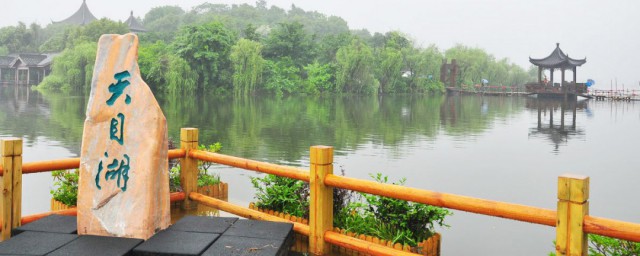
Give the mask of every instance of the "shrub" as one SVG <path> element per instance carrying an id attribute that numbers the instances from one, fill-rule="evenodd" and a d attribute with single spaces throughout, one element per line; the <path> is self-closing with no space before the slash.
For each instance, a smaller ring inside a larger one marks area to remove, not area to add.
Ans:
<path id="1" fill-rule="evenodd" d="M 334 189 L 334 226 L 359 234 L 371 235 L 390 241 L 416 246 L 420 242 L 432 236 L 435 232 L 435 226 L 447 226 L 444 222 L 445 217 L 453 213 L 443 208 L 373 195 L 363 194 L 354 199 L 352 191 L 341 189 Z M 251 181 L 256 191 L 256 206 L 300 217 L 308 218 L 309 198 L 309 187 L 307 183 L 293 179 L 271 175 L 267 175 L 261 178 L 252 177 Z M 381 183 L 388 183 L 388 178 L 378 173 L 372 178 Z M 396 185 L 403 185 L 405 180 L 401 179 Z"/>
<path id="2" fill-rule="evenodd" d="M 308 185 L 302 181 L 296 180 L 269 174 L 263 177 L 251 177 L 251 181 L 254 187 L 257 191 L 255 197 L 257 199 L 256 206 L 293 215 L 294 216 L 308 218 L 309 201 Z"/>
<path id="3" fill-rule="evenodd" d="M 67 170 L 61 170 L 53 171 L 52 174 L 54 181 L 54 188 L 50 192 L 55 200 L 59 201 L 66 205 L 71 206 L 75 206 L 77 202 L 78 187 L 79 173 L 77 169 L 73 171 Z"/>
<path id="4" fill-rule="evenodd" d="M 219 174 L 211 174 L 207 171 L 212 165 L 214 163 L 208 162 L 199 161 L 198 164 L 198 181 L 197 179 L 198 186 L 202 186 L 215 185 L 220 183 L 220 178 Z M 180 184 L 180 165 L 173 164 L 169 171 L 170 191 L 174 192 L 177 191 L 182 191 L 182 188 Z M 201 150 L 211 152 L 219 152 L 222 147 L 221 143 L 217 142 L 218 143 L 211 144 L 207 146 L 203 145 L 199 145 L 198 149 Z"/>

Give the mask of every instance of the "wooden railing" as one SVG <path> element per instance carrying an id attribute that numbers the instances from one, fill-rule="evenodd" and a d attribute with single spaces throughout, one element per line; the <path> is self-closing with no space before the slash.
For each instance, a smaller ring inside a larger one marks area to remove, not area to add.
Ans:
<path id="1" fill-rule="evenodd" d="M 587 255 L 587 234 L 595 234 L 638 242 L 640 242 L 640 224 L 602 218 L 588 215 L 589 197 L 589 176 L 563 175 L 558 178 L 558 201 L 556 210 L 496 201 L 375 182 L 333 175 L 333 147 L 313 146 L 310 151 L 310 170 L 278 165 L 198 150 L 198 130 L 194 128 L 182 128 L 181 133 L 181 149 L 169 150 L 169 159 L 181 159 L 181 182 L 184 193 L 171 193 L 171 201 L 184 201 L 183 208 L 193 208 L 198 203 L 213 207 L 247 218 L 293 223 L 295 232 L 309 236 L 309 248 L 311 253 L 319 255 L 329 253 L 330 243 L 372 255 L 417 255 L 412 253 L 400 251 L 381 245 L 353 238 L 333 231 L 332 188 L 340 188 L 387 197 L 486 215 L 556 227 L 556 254 L 561 255 Z M 309 182 L 311 195 L 309 225 L 297 223 L 197 193 L 197 161 L 206 161 L 263 173 L 272 174 Z M 0 173 L 3 177 L 2 187 L 3 195 L 2 208 L 0 212 L 2 219 L 2 237 L 10 237 L 10 230 L 27 221 L 32 221 L 49 213 L 21 218 L 20 214 L 21 200 L 21 174 L 26 173 L 34 173 L 62 169 L 79 168 L 79 159 L 75 158 L 21 164 L 22 145 L 20 139 L 4 139 L 1 144 L 2 160 L 0 167 Z M 64 214 L 74 214 L 73 210 Z"/>

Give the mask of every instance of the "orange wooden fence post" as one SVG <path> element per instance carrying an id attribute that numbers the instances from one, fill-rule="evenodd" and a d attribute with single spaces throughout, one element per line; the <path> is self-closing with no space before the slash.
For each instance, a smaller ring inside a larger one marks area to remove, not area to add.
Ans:
<path id="1" fill-rule="evenodd" d="M 558 200 L 556 234 L 556 255 L 587 255 L 587 233 L 584 232 L 583 226 L 584 218 L 588 213 L 589 203 L 588 205 L 589 191 L 589 177 L 577 175 L 563 175 L 558 178 Z"/>
<path id="2" fill-rule="evenodd" d="M 189 193 L 198 191 L 197 190 L 198 160 L 190 157 L 189 152 L 194 149 L 198 149 L 198 128 L 182 128 L 180 133 L 181 149 L 185 149 L 186 153 L 185 157 L 180 159 L 180 182 L 183 190 L 186 195 L 183 204 L 183 209 L 192 209 L 197 207 L 197 203 L 193 202 L 189 197 Z"/>
<path id="3" fill-rule="evenodd" d="M 309 244 L 310 247 L 309 252 L 318 255 L 329 254 L 331 248 L 330 244 L 325 242 L 325 232 L 333 229 L 333 188 L 326 186 L 324 182 L 326 175 L 333 174 L 333 147 L 323 146 L 312 146 L 310 150 L 310 214 L 309 223 L 310 227 Z"/>
<path id="4" fill-rule="evenodd" d="M 2 218 L 2 231 L 1 236 L 3 241 L 10 238 L 12 229 L 20 226 L 21 216 L 22 170 L 22 139 L 16 138 L 8 138 L 0 141 L 0 147 L 1 163 L 3 167 L 3 174 L 1 186 L 2 194 L 2 203 L 0 209 L 0 214 Z"/>

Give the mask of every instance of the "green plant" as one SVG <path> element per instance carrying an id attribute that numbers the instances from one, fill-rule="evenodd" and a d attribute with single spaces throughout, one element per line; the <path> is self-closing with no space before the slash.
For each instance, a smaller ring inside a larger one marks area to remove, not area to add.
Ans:
<path id="1" fill-rule="evenodd" d="M 589 234 L 588 237 L 588 241 L 589 245 L 588 250 L 588 255 L 593 256 L 636 256 L 640 255 L 640 243 L 617 239 L 599 235 Z M 555 252 L 550 252 L 548 256 L 556 256 Z M 554 240 L 553 244 L 555 248 L 556 241 Z"/>
<path id="2" fill-rule="evenodd" d="M 366 204 L 358 202 L 353 203 L 348 207 L 347 212 L 343 211 L 340 213 L 349 215 L 338 217 L 345 219 L 344 223 L 347 230 L 351 230 L 356 233 L 371 235 L 397 243 L 407 244 L 411 246 L 417 246 L 418 242 L 422 241 L 432 236 L 435 232 L 435 225 L 449 227 L 443 222 L 446 216 L 453 215 L 450 211 L 439 207 L 374 195 L 366 194 L 360 194 Z M 370 176 L 379 183 L 388 183 L 388 177 L 378 173 Z M 402 179 L 393 185 L 403 185 L 407 179 Z M 359 223 L 360 221 L 365 222 L 372 222 L 368 224 Z M 352 216 L 356 214 L 361 216 Z"/>
<path id="3" fill-rule="evenodd" d="M 640 243 L 623 240 L 602 236 L 597 235 L 589 234 L 588 238 L 589 240 L 589 255 L 600 256 L 636 256 L 640 255 Z"/>
<path id="4" fill-rule="evenodd" d="M 256 206 L 293 215 L 294 216 L 308 218 L 309 199 L 308 198 L 308 185 L 302 181 L 295 180 L 290 178 L 282 177 L 274 175 L 267 175 L 263 177 L 251 177 L 251 182 L 257 191 L 255 197 L 257 199 Z"/>
<path id="5" fill-rule="evenodd" d="M 334 226 L 359 234 L 371 235 L 387 240 L 415 246 L 420 242 L 432 236 L 435 232 L 435 226 L 447 226 L 444 222 L 445 217 L 453 213 L 443 208 L 379 196 L 364 194 L 360 194 L 359 198 L 354 199 L 351 191 L 342 189 L 334 189 Z M 271 175 L 267 175 L 263 177 L 252 177 L 251 181 L 257 192 L 255 196 L 256 200 L 256 206 L 301 217 L 308 218 L 309 196 L 309 187 L 307 183 L 288 178 Z M 372 178 L 381 183 L 387 183 L 389 179 L 381 174 L 377 174 Z M 400 185 L 404 184 L 404 178 L 396 184 Z"/>
<path id="6" fill-rule="evenodd" d="M 71 206 L 75 206 L 77 202 L 78 187 L 79 173 L 77 169 L 72 171 L 70 170 L 58 170 L 51 172 L 54 180 L 54 188 L 50 192 L 55 200 L 59 201 L 66 205 Z"/>
<path id="7" fill-rule="evenodd" d="M 198 161 L 198 178 L 197 180 L 198 186 L 202 186 L 215 185 L 220 183 L 220 178 L 219 174 L 212 174 L 208 172 L 209 168 L 214 164 L 210 162 Z M 169 171 L 170 191 L 182 191 L 182 188 L 180 184 L 180 174 L 181 170 L 180 165 L 175 164 L 171 167 Z M 217 142 L 207 146 L 203 145 L 199 145 L 197 149 L 210 152 L 219 152 L 222 147 L 221 143 Z"/>

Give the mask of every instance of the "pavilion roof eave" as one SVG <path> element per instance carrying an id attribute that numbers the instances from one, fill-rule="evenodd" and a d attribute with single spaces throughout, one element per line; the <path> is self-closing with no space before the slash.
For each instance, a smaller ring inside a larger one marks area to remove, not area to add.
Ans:
<path id="1" fill-rule="evenodd" d="M 548 57 L 538 59 L 529 57 L 530 63 L 531 63 L 537 66 L 547 68 L 561 68 L 566 69 L 573 68 L 577 66 L 580 66 L 586 63 L 586 59 L 575 59 L 571 58 L 566 54 L 559 48 L 559 43 L 557 43 L 555 48 Z"/>
<path id="2" fill-rule="evenodd" d="M 52 23 L 57 24 L 68 24 L 81 25 L 85 25 L 97 19 L 91 12 L 88 8 L 87 3 L 86 5 L 86 0 L 83 0 L 83 2 L 80 8 L 73 14 L 69 17 L 63 20 L 55 22 Z"/>

